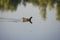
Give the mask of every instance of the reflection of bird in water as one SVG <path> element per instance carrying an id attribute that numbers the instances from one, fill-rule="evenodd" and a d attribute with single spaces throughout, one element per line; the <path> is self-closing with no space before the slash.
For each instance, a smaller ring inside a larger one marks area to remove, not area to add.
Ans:
<path id="1" fill-rule="evenodd" d="M 20 19 L 10 18 L 4 18 L 0 17 L 0 22 L 29 22 L 32 24 L 32 20 L 31 22 L 32 17 L 28 18 L 23 17 L 22 20 L 22 21 Z"/>

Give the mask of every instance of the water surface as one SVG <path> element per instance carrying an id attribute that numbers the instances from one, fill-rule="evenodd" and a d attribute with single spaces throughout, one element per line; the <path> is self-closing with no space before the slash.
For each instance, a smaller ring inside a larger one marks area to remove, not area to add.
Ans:
<path id="1" fill-rule="evenodd" d="M 47 11 L 46 10 L 47 14 L 46 12 L 46 18 L 48 19 L 44 20 L 42 19 L 44 18 L 42 18 L 38 7 L 36 6 L 37 7 L 33 6 L 30 2 L 28 5 L 28 2 L 26 7 L 25 7 L 22 5 L 18 5 L 18 7 L 16 11 L 12 12 L 11 11 L 5 12 L 7 11 L 3 12 L 0 12 L 0 17 L 9 18 L 13 18 L 22 19 L 20 18 L 25 17 L 29 18 L 31 15 L 33 17 L 32 22 L 33 20 L 33 24 L 31 24 L 28 22 L 29 23 L 25 22 L 27 23 L 20 22 L 14 23 L 16 22 L 0 22 L 0 40 L 59 40 L 60 38 L 59 39 L 60 35 L 60 22 L 58 21 L 56 21 L 56 11 L 54 7 L 51 11 L 47 8 L 46 7 Z"/>

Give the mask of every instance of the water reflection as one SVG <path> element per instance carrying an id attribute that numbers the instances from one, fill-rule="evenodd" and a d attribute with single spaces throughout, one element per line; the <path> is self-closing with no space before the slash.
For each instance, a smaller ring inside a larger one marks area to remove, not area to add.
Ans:
<path id="1" fill-rule="evenodd" d="M 21 1 L 22 0 L 0 0 L 0 10 L 3 10 L 1 11 L 6 10 L 12 10 L 10 11 L 16 10 L 18 5 Z"/>
<path id="2" fill-rule="evenodd" d="M 56 19 L 59 20 L 60 20 L 60 3 L 58 1 L 57 5 L 57 9 L 56 7 L 57 12 L 56 17 L 57 15 Z"/>
<path id="3" fill-rule="evenodd" d="M 50 40 L 51 39 L 51 40 L 57 40 L 60 39 L 59 37 L 60 37 L 60 34 L 59 33 L 60 33 L 60 22 L 57 22 L 55 19 L 57 18 L 55 17 L 55 11 L 54 11 L 54 8 L 52 8 L 52 11 L 51 10 L 50 11 L 49 10 L 47 11 L 46 7 L 47 7 L 47 5 L 49 5 L 49 4 L 47 4 L 47 1 L 43 2 L 43 0 L 41 1 L 41 3 L 39 2 L 41 0 L 37 1 L 37 0 L 31 0 L 29 1 L 29 0 L 27 0 L 27 2 L 26 2 L 27 4 L 25 4 L 25 7 L 23 5 L 18 5 L 18 8 L 16 9 L 16 12 L 14 8 L 13 12 L 10 12 L 10 11 L 8 12 L 8 10 L 11 10 L 12 11 L 10 8 L 7 10 L 6 12 L 0 13 L 1 15 L 0 15 L 1 17 L 6 17 L 6 18 L 18 18 L 19 19 L 19 18 L 22 18 L 22 16 L 27 17 L 27 18 L 31 16 L 33 16 L 32 22 L 34 23 L 32 25 L 30 23 L 22 23 L 22 22 L 21 23 L 20 22 L 19 23 L 12 23 L 12 22 L 0 22 L 0 34 L 1 35 L 0 38 L 1 38 L 1 40 Z M 41 17 L 43 18 L 43 20 L 40 19 L 40 15 L 41 15 Z M 4 7 L 2 8 L 5 11 Z M 56 15 L 57 17 L 60 14 Z M 57 9 L 57 6 L 56 7 L 57 10 L 60 8 Z M 46 20 L 46 21 L 43 21 L 43 20 Z M 39 3 L 40 3 L 40 6 Z M 38 7 L 35 7 L 38 6 Z M 28 3 L 30 3 L 28 4 Z M 39 15 L 39 14 L 41 14 Z M 49 17 L 47 18 L 47 17 Z M 36 1 L 37 1 L 37 2 Z M 11 4 L 10 5 L 11 5 Z M 15 6 L 14 6 L 15 7 Z M 12 7 L 13 8 L 13 7 Z M 40 13 L 39 12 L 40 12 Z M 38 13 L 39 13 L 39 14 Z M 57 14 L 57 13 L 56 14 Z M 10 20 L 10 19 L 9 19 Z"/>
<path id="4" fill-rule="evenodd" d="M 42 16 L 43 20 L 46 20 L 46 5 L 42 5 L 38 8 L 40 8 L 40 16 Z"/>
<path id="5" fill-rule="evenodd" d="M 40 15 L 42 16 L 43 20 L 46 20 L 46 11 L 47 5 L 50 10 L 53 8 L 54 8 L 54 4 L 57 3 L 56 8 L 57 13 L 56 14 L 56 20 L 60 20 L 60 2 L 59 4 L 60 1 L 58 0 L 0 0 L 0 10 L 4 11 L 8 11 L 9 10 L 13 11 L 17 10 L 17 8 L 18 4 L 22 4 L 21 3 L 25 6 L 28 4 L 25 3 L 30 3 L 35 6 L 38 6 L 40 10 Z"/>

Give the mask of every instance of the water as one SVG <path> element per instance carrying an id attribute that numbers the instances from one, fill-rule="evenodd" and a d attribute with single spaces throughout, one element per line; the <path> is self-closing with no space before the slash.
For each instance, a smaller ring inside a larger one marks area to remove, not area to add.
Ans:
<path id="1" fill-rule="evenodd" d="M 58 21 L 56 21 L 56 15 L 55 17 L 56 12 L 54 7 L 50 12 L 47 7 L 47 19 L 45 21 L 43 20 L 42 19 L 39 13 L 40 13 L 39 8 L 37 7 L 35 7 L 31 4 L 27 4 L 27 6 L 25 7 L 22 5 L 18 5 L 18 7 L 17 11 L 13 12 L 8 11 L 10 12 L 4 12 L 0 13 L 0 17 L 8 18 L 18 18 L 18 19 L 23 17 L 27 17 L 27 18 L 31 16 L 34 18 L 32 18 L 33 24 L 28 23 L 24 23 L 20 22 L 22 23 L 18 22 L 20 23 L 8 22 L 0 22 L 0 36 L 1 34 L 0 39 L 3 40 L 60 40 L 59 36 L 60 38 L 60 22 Z M 10 20 L 12 19 L 10 19 L 8 19 Z M 16 19 L 13 19 L 14 20 Z"/>

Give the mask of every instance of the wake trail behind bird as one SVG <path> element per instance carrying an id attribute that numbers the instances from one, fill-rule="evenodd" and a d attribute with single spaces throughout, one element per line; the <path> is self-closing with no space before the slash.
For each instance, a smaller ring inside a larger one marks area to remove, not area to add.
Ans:
<path id="1" fill-rule="evenodd" d="M 21 20 L 20 19 L 12 18 L 6 18 L 0 17 L 0 22 L 21 22 Z"/>

